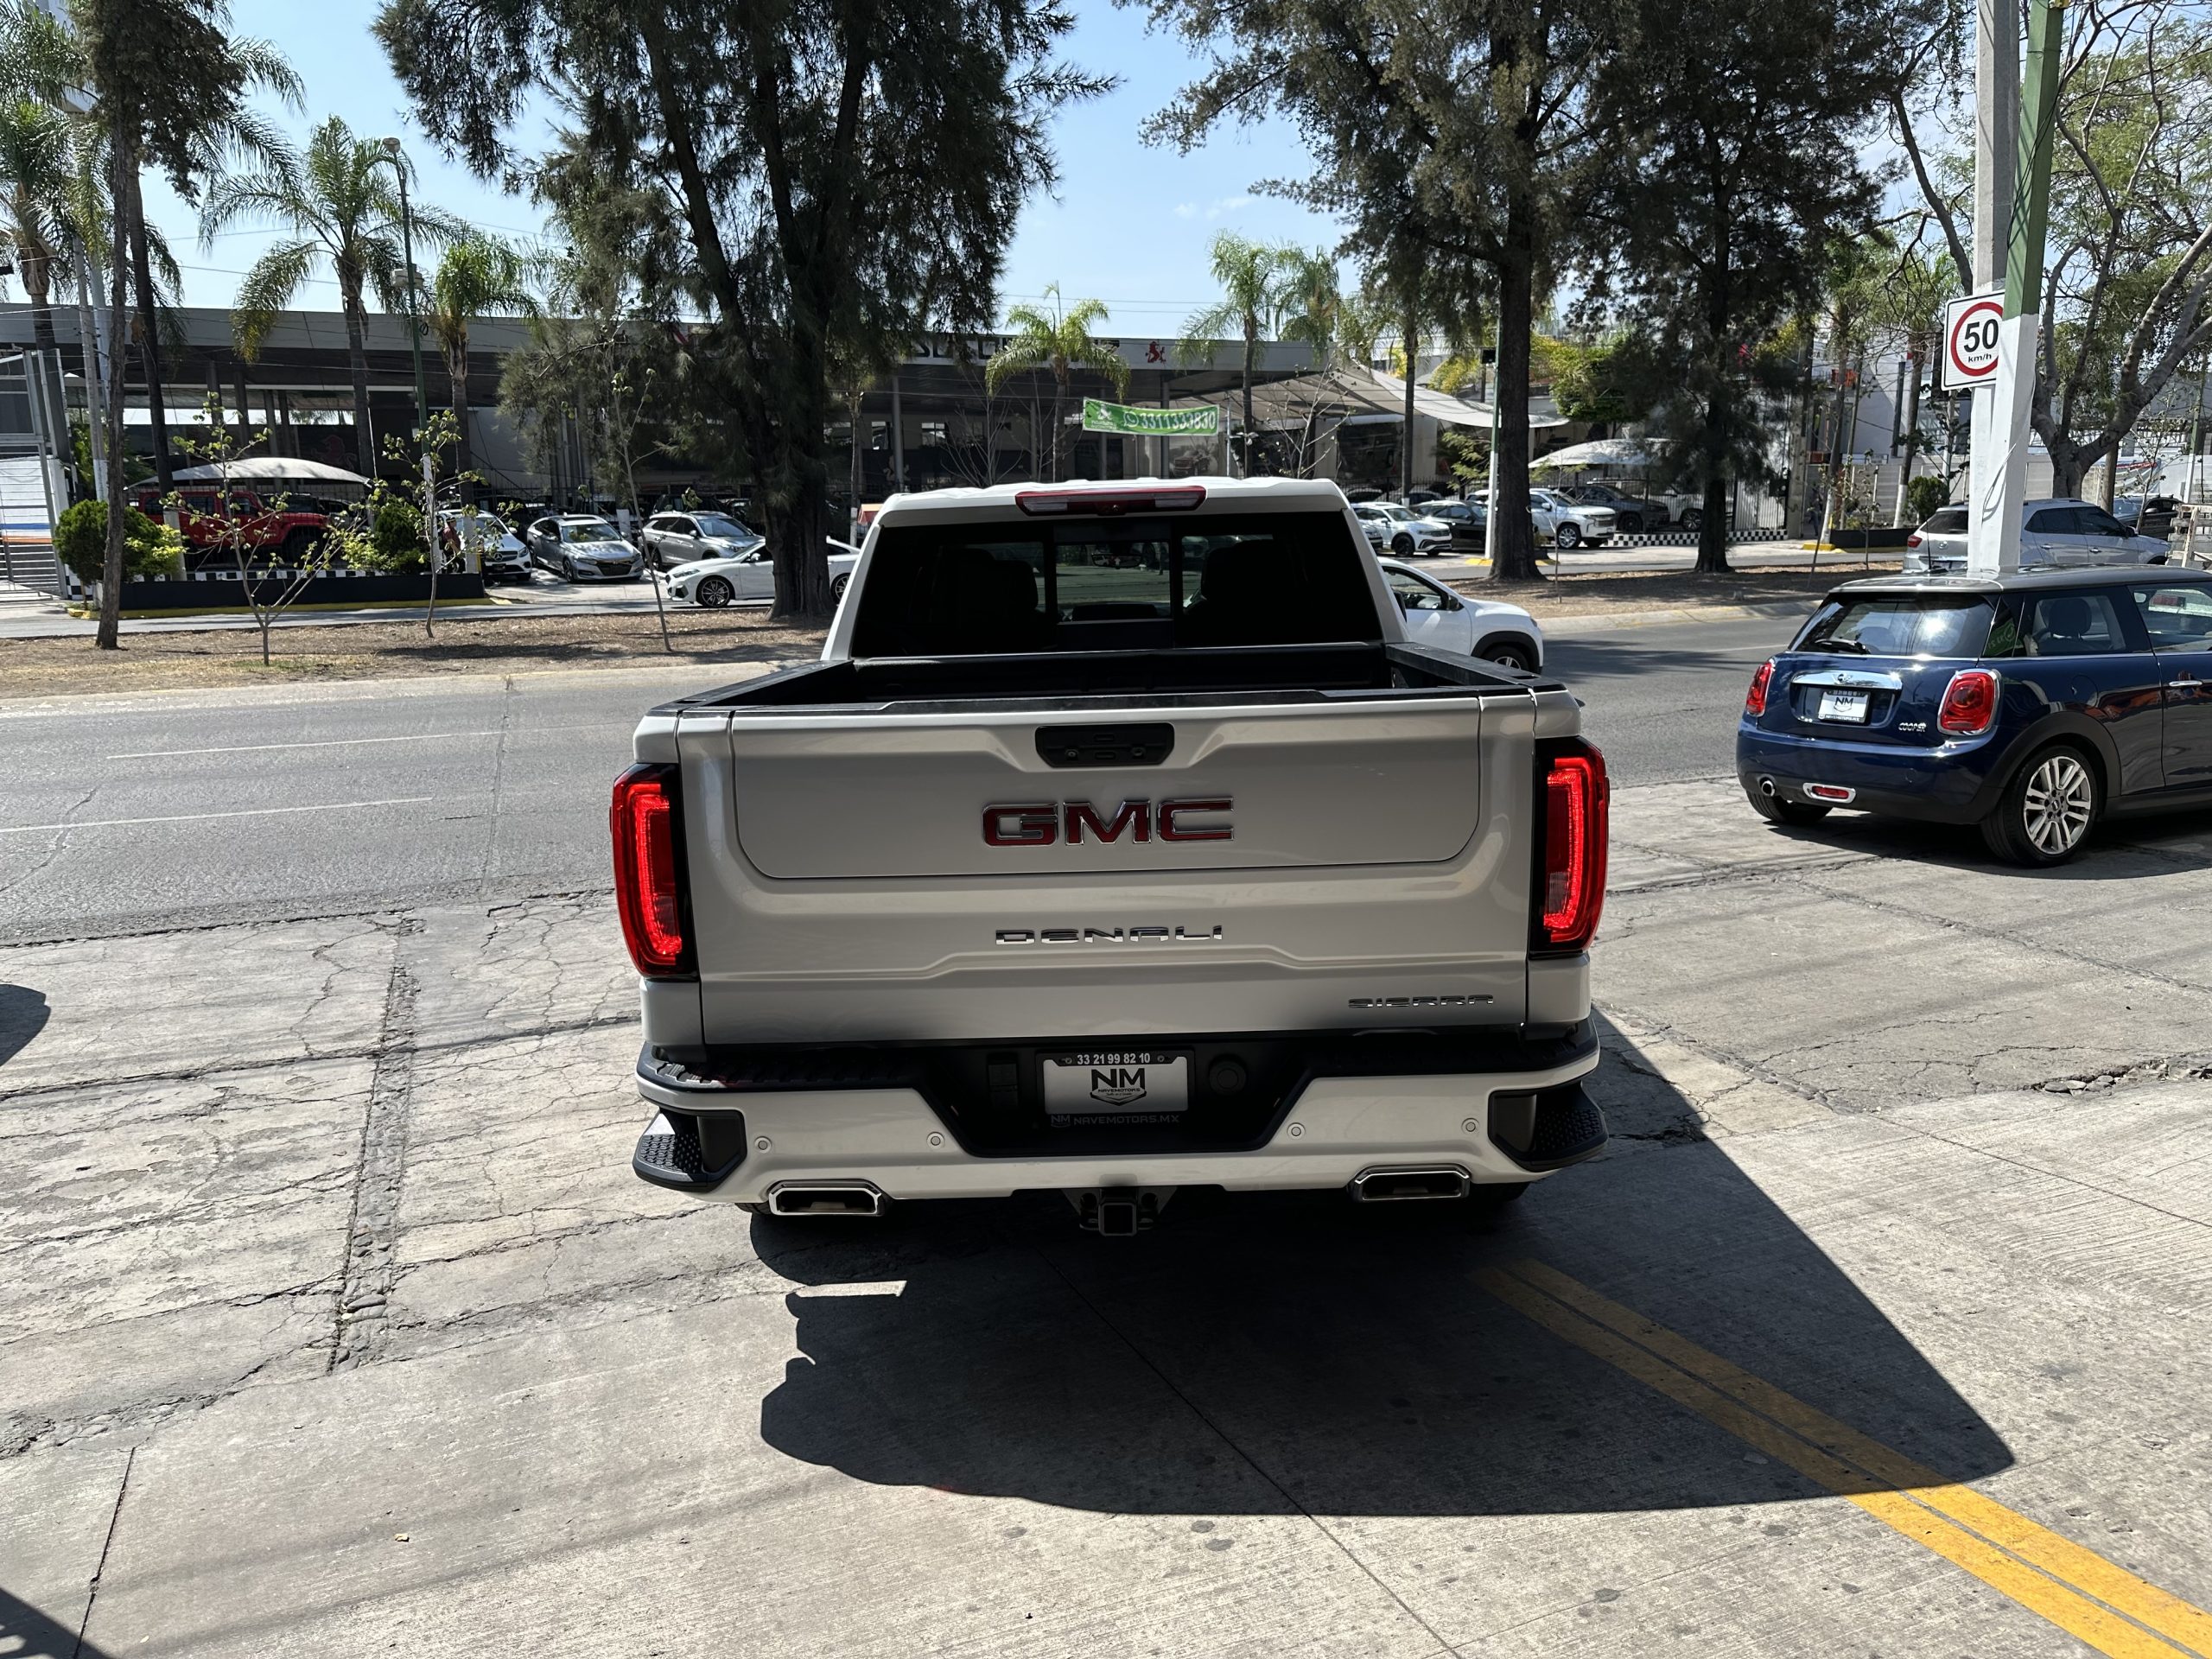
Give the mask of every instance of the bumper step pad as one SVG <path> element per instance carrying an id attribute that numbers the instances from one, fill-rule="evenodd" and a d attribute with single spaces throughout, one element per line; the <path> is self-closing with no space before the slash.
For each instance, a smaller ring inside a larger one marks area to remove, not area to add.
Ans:
<path id="1" fill-rule="evenodd" d="M 744 1160 L 745 1141 L 743 1118 L 736 1113 L 717 1113 L 711 1116 L 658 1111 L 638 1140 L 632 1159 L 633 1173 L 649 1183 L 679 1191 L 704 1192 L 718 1187 Z"/>

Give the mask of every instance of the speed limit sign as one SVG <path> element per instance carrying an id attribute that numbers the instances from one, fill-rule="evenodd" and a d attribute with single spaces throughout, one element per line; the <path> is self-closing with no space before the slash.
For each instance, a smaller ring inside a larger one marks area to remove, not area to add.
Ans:
<path id="1" fill-rule="evenodd" d="M 1946 307 L 1945 338 L 1939 382 L 1942 390 L 1952 392 L 1967 391 L 1994 384 L 1999 356 L 1999 335 L 2003 315 L 2002 293 L 1992 292 L 1950 301 Z"/>

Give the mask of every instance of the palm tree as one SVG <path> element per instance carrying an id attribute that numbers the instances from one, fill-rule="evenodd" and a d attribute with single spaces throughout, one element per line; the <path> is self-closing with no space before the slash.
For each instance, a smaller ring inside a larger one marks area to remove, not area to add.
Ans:
<path id="1" fill-rule="evenodd" d="M 1193 315 L 1185 322 L 1179 352 L 1187 362 L 1208 353 L 1211 340 L 1235 328 L 1243 340 L 1242 364 L 1243 473 L 1249 475 L 1253 446 L 1253 385 L 1259 340 L 1279 327 L 1286 305 L 1286 278 L 1295 278 L 1303 266 L 1304 256 L 1297 251 L 1252 241 L 1231 231 L 1217 233 L 1210 250 L 1212 271 L 1224 293 L 1218 303 Z"/>
<path id="2" fill-rule="evenodd" d="M 985 372 L 986 389 L 995 395 L 1013 374 L 1049 369 L 1054 382 L 1052 422 L 1052 474 L 1056 482 L 1060 472 L 1061 411 L 1073 371 L 1080 367 L 1104 376 L 1114 387 L 1116 397 L 1126 396 L 1129 371 L 1117 352 L 1091 335 L 1090 327 L 1109 317 L 1108 308 L 1100 301 L 1087 298 L 1063 309 L 1058 283 L 1048 284 L 1045 296 L 1049 307 L 1011 306 L 1006 315 L 1012 333 L 1005 346 L 988 360 Z"/>
<path id="3" fill-rule="evenodd" d="M 467 397 L 469 327 L 473 318 L 497 313 L 537 315 L 538 304 L 525 279 L 525 262 L 522 254 L 502 241 L 474 232 L 452 243 L 445 250 L 429 286 L 424 320 L 443 357 L 450 383 L 450 405 L 457 428 L 456 474 L 466 475 L 473 467 Z M 461 486 L 464 501 L 474 501 L 474 485 L 463 476 Z"/>
<path id="4" fill-rule="evenodd" d="M 211 50 L 197 67 L 205 84 L 226 86 L 229 93 L 185 106 L 158 93 L 131 100 L 122 121 L 108 107 L 93 45 L 74 16 L 20 0 L 0 14 L 0 79 L 9 95 L 36 99 L 53 108 L 69 126 L 80 176 L 94 182 L 80 194 L 111 209 L 116 224 L 112 256 L 127 264 L 135 293 L 130 331 L 143 365 L 157 480 L 165 491 L 172 481 L 172 461 L 162 395 L 161 306 L 179 289 L 178 270 L 159 231 L 147 223 L 138 179 L 149 160 L 149 102 L 159 105 L 162 156 L 175 187 L 190 200 L 200 181 L 234 162 L 274 163 L 286 150 L 276 126 L 243 101 L 247 89 L 265 90 L 295 111 L 304 108 L 303 83 L 282 54 L 265 40 L 227 36 L 228 7 L 218 3 L 199 19 L 209 30 L 200 41 Z M 122 19 L 151 35 L 160 34 L 162 21 L 153 16 Z M 100 236 L 87 235 L 87 251 L 107 252 Z M 116 167 L 111 153 L 119 144 L 125 152 Z"/>
<path id="5" fill-rule="evenodd" d="M 67 117 L 33 99 L 18 95 L 0 104 L 0 242 L 12 258 L 31 308 L 35 341 L 48 364 L 59 370 L 58 340 L 50 308 L 57 262 L 78 239 L 76 174 L 71 144 L 71 127 Z M 59 372 L 48 387 L 49 396 L 60 392 Z"/>
<path id="6" fill-rule="evenodd" d="M 284 153 L 268 167 L 218 177 L 209 189 L 201 218 L 201 245 L 211 249 L 215 238 L 238 224 L 279 226 L 292 234 L 265 251 L 240 282 L 233 308 L 233 329 L 242 355 L 252 359 L 277 318 L 318 264 L 327 262 L 339 286 L 346 329 L 359 471 L 373 476 L 377 462 L 370 418 L 365 337 L 369 289 L 387 309 L 397 303 L 404 287 L 401 208 L 393 168 L 407 165 L 375 140 L 359 137 L 335 115 L 315 129 L 303 156 Z M 438 210 L 417 207 L 413 212 L 414 235 L 427 246 L 438 247 L 462 238 L 467 227 Z"/>

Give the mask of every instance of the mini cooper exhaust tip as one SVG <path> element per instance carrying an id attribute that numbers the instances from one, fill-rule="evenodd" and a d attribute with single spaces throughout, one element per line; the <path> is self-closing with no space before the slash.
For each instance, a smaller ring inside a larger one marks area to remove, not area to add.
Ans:
<path id="1" fill-rule="evenodd" d="M 1459 1199 L 1465 1197 L 1471 1189 L 1471 1179 L 1465 1169 L 1452 1166 L 1372 1169 L 1362 1172 L 1350 1182 L 1349 1192 L 1357 1202 L 1373 1203 Z"/>
<path id="2" fill-rule="evenodd" d="M 883 1194 L 870 1183 L 859 1180 L 781 1183 L 767 1193 L 768 1212 L 778 1217 L 809 1217 L 831 1215 L 875 1217 L 882 1215 L 886 1201 Z"/>
<path id="3" fill-rule="evenodd" d="M 1762 795 L 1769 798 L 1774 798 L 1777 793 L 1777 787 L 1772 777 L 1762 776 L 1758 781 L 1758 786 Z"/>

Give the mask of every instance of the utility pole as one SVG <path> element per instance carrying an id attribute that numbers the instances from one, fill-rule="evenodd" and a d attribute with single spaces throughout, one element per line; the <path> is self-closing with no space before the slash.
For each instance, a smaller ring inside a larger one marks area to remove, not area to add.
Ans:
<path id="1" fill-rule="evenodd" d="M 1976 0 L 1975 158 L 1970 294 L 1982 294 L 1999 289 L 2005 278 L 2019 125 L 2019 53 L 2018 0 Z M 1995 420 L 1995 399 L 1976 393 L 1969 404 L 1968 504 L 1969 507 L 1969 569 L 1995 570 L 1999 529 L 1993 518 L 1985 530 L 1982 506 L 1994 486 L 1993 465 L 2003 444 Z M 1973 549 L 1985 535 L 1991 542 L 1985 561 L 1978 561 Z"/>
<path id="2" fill-rule="evenodd" d="M 1970 499 L 1968 570 L 1986 574 L 2018 569 L 2030 417 L 2036 378 L 2036 358 L 2044 280 L 2050 180 L 2066 0 L 2031 0 L 2024 105 L 2020 113 L 2012 213 L 2009 220 L 1997 371 L 1988 392 L 1976 396 L 1975 486 Z"/>

